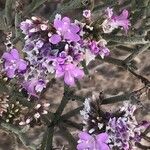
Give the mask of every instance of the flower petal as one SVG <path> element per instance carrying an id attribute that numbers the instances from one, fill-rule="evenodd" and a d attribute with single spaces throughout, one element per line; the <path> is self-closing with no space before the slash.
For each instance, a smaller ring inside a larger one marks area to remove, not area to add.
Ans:
<path id="1" fill-rule="evenodd" d="M 64 77 L 64 81 L 67 85 L 71 86 L 74 86 L 75 84 L 74 78 L 68 70 L 67 73 L 66 71 Z"/>
<path id="2" fill-rule="evenodd" d="M 92 138 L 91 135 L 87 134 L 89 133 L 84 132 L 80 132 L 79 135 L 78 135 L 81 140 L 86 140 L 86 141 L 91 139 Z"/>
<path id="3" fill-rule="evenodd" d="M 108 134 L 106 133 L 102 133 L 98 135 L 97 134 L 96 138 L 99 143 L 103 142 L 103 143 L 107 142 L 108 138 Z"/>
<path id="4" fill-rule="evenodd" d="M 49 38 L 49 42 L 51 42 L 53 44 L 58 44 L 61 40 L 61 39 L 60 35 L 56 34 L 54 34 Z"/>
<path id="5" fill-rule="evenodd" d="M 2 58 L 8 61 L 11 61 L 13 58 L 11 54 L 6 52 L 2 55 Z"/>
<path id="6" fill-rule="evenodd" d="M 7 76 L 10 78 L 14 78 L 15 77 L 15 73 L 16 69 L 14 68 L 10 68 L 12 69 L 8 68 L 6 71 Z"/>
<path id="7" fill-rule="evenodd" d="M 13 57 L 14 59 L 18 60 L 19 58 L 19 53 L 16 49 L 12 49 L 10 52 L 10 53 Z"/>
<path id="8" fill-rule="evenodd" d="M 21 59 L 21 61 L 20 59 L 18 66 L 19 64 L 18 68 L 21 72 L 22 71 L 26 70 L 27 66 L 27 65 L 26 61 L 25 61 Z"/>

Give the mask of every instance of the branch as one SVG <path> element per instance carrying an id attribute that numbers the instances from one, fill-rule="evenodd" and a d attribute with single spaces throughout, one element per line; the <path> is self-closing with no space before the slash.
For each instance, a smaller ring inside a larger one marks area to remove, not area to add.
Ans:
<path id="1" fill-rule="evenodd" d="M 12 15 L 12 11 L 13 13 L 12 8 L 13 0 L 6 0 L 5 7 L 5 13 L 6 21 L 8 28 L 12 25 L 12 17 L 13 19 Z"/>
<path id="2" fill-rule="evenodd" d="M 66 126 L 67 125 L 79 130 L 82 130 L 83 128 L 83 124 L 79 124 L 73 121 L 69 120 L 63 120 L 63 122 L 65 125 Z"/>
<path id="3" fill-rule="evenodd" d="M 50 126 L 52 127 L 48 127 L 45 132 L 43 138 L 42 144 L 40 149 L 43 150 L 52 150 L 53 144 L 52 146 L 53 142 L 53 138 L 54 130 L 54 126 Z"/>
<path id="4" fill-rule="evenodd" d="M 129 56 L 123 61 L 128 62 L 129 62 L 133 60 L 136 56 L 145 51 L 150 47 L 150 42 L 148 43 L 142 47 L 138 49 L 137 49 Z"/>
<path id="5" fill-rule="evenodd" d="M 61 123 L 60 125 L 59 123 L 59 127 L 61 132 L 60 132 L 68 141 L 71 147 L 71 150 L 76 150 L 76 147 L 77 143 L 73 136 L 72 135 L 65 126 Z"/>
<path id="6" fill-rule="evenodd" d="M 2 122 L 1 122 L 0 126 L 1 124 L 1 126 L 9 131 L 10 131 L 16 134 L 20 140 L 24 145 L 25 146 L 28 148 L 30 148 L 32 150 L 36 150 L 36 146 L 34 144 L 30 144 L 28 139 L 25 134 L 25 133 L 22 132 L 20 128 L 18 128 L 15 126 L 8 123 Z"/>
<path id="7" fill-rule="evenodd" d="M 81 106 L 77 108 L 63 115 L 62 114 L 62 118 L 63 120 L 68 119 L 75 115 L 79 113 L 81 109 L 82 111 L 83 107 L 84 106 Z"/>
<path id="8" fill-rule="evenodd" d="M 141 91 L 146 87 L 142 88 L 138 90 L 132 92 L 128 92 L 125 94 L 118 95 L 111 97 L 103 99 L 102 104 L 103 105 L 104 104 L 108 104 L 120 102 L 130 100 L 135 100 L 135 97 L 139 96 L 141 93 Z M 79 96 L 73 95 L 74 98 L 75 96 L 76 100 L 84 102 L 82 101 L 85 101 L 85 98 L 81 96 Z M 80 107 L 79 110 L 77 111 L 80 111 Z M 69 116 L 69 112 L 68 115 L 66 114 L 68 116 Z M 82 105 L 81 107 L 83 107 Z"/>
<path id="9" fill-rule="evenodd" d="M 58 108 L 55 113 L 54 115 L 53 113 L 51 120 L 52 120 L 50 124 L 47 124 L 47 126 L 48 126 L 46 131 L 43 137 L 43 138 L 42 147 L 41 145 L 42 150 L 52 150 L 53 138 L 54 131 L 54 127 L 60 122 L 61 118 L 61 114 L 62 114 L 64 109 L 68 102 L 70 98 L 70 94 L 73 92 L 70 93 L 70 91 L 69 87 L 65 85 L 64 88 L 64 94 L 60 104 Z"/>
<path id="10" fill-rule="evenodd" d="M 114 58 L 107 56 L 109 57 L 105 57 L 103 60 L 100 56 L 97 56 L 96 58 L 102 61 L 110 63 L 116 65 L 125 69 L 126 69 L 126 65 L 123 60 L 121 60 Z"/>
<path id="11" fill-rule="evenodd" d="M 130 73 L 131 73 L 140 80 L 142 80 L 140 81 L 146 85 L 144 86 L 150 86 L 150 81 L 146 78 L 136 73 L 132 70 L 130 68 L 128 69 Z"/>
<path id="12" fill-rule="evenodd" d="M 29 5 L 24 11 L 23 13 L 24 15 L 28 15 L 33 12 L 43 4 L 47 1 L 52 1 L 50 0 L 32 0 L 32 3 L 30 4 Z"/>
<path id="13" fill-rule="evenodd" d="M 145 37 L 140 36 L 136 37 L 135 36 L 131 37 L 125 36 L 121 36 L 109 35 L 105 34 L 102 36 L 105 40 L 110 41 L 117 42 L 118 43 L 128 45 L 128 44 L 132 45 L 141 44 L 145 44 L 149 43 L 149 41 L 145 41 Z"/>

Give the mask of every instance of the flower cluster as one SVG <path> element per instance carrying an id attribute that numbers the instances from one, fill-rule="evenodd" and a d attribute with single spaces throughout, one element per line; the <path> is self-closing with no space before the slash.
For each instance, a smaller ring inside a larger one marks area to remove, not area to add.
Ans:
<path id="1" fill-rule="evenodd" d="M 21 58 L 17 49 L 13 48 L 9 48 L 9 51 L 4 53 L 2 57 L 4 61 L 4 70 L 8 78 L 13 78 L 17 76 L 21 79 L 22 83 L 21 84 L 24 89 L 26 89 L 29 95 L 37 96 L 37 93 L 42 91 L 46 86 L 46 85 L 49 80 L 50 74 L 54 74 L 55 78 L 63 78 L 65 83 L 70 86 L 74 86 L 76 83 L 76 81 L 82 79 L 84 75 L 83 67 L 81 62 L 85 61 L 87 66 L 90 61 L 95 59 L 95 57 L 99 55 L 103 58 L 109 55 L 110 51 L 106 46 L 107 42 L 102 38 L 98 40 L 94 38 L 94 27 L 84 22 L 75 21 L 73 22 L 67 17 L 61 17 L 58 13 L 52 23 L 45 21 L 40 18 L 36 17 L 32 17 L 31 19 L 27 19 L 20 24 L 20 28 L 25 36 L 25 44 L 23 50 L 25 57 L 25 61 Z M 120 16 L 116 16 L 110 15 L 110 9 L 107 9 L 110 18 L 106 19 L 110 21 L 104 21 L 106 26 L 112 26 L 112 28 L 116 28 L 122 26 L 126 24 L 125 30 L 127 30 L 129 25 L 128 16 L 123 14 L 128 13 L 127 10 Z M 88 9 L 83 12 L 83 18 L 91 20 L 91 13 Z M 92 36 L 86 36 L 90 34 Z M 115 21 L 115 26 L 113 25 Z M 104 27 L 104 23 L 102 26 Z"/>
<path id="2" fill-rule="evenodd" d="M 98 111 L 95 105 L 90 98 L 85 100 L 83 111 L 82 109 L 81 114 L 83 117 L 84 122 L 83 120 L 84 125 L 83 132 L 79 132 L 79 140 L 78 144 L 77 149 L 82 150 L 89 149 L 87 150 L 92 150 L 92 148 L 96 150 L 101 150 L 101 149 L 105 150 L 117 148 L 118 149 L 125 150 L 129 150 L 135 148 L 136 148 L 135 143 L 140 142 L 142 137 L 141 136 L 142 132 L 150 125 L 150 123 L 146 121 L 142 121 L 141 123 L 138 123 L 135 117 L 135 110 L 137 110 L 136 106 L 128 103 L 124 103 L 124 106 L 120 108 L 120 110 L 114 113 L 104 112 L 103 112 L 101 107 L 99 105 Z M 100 139 L 101 135 L 105 135 L 105 139 L 101 138 Z"/>
<path id="3" fill-rule="evenodd" d="M 19 125 L 23 126 L 26 125 L 30 125 L 32 128 L 36 123 L 36 125 L 39 124 L 40 126 L 41 122 L 41 116 L 47 114 L 48 112 L 48 111 L 50 104 L 48 103 L 39 103 L 31 110 L 27 112 L 29 113 L 25 113 L 27 114 L 21 118 L 20 116 Z"/>
<path id="4" fill-rule="evenodd" d="M 106 132 L 108 133 L 110 141 L 110 147 L 116 147 L 120 149 L 127 150 L 131 149 L 135 147 L 135 142 L 139 142 L 141 141 L 141 137 L 142 129 L 146 128 L 149 123 L 145 121 L 144 122 L 139 124 L 136 119 L 134 115 L 136 108 L 135 106 L 130 104 L 131 105 L 126 104 L 125 105 L 121 110 L 122 111 L 126 112 L 125 113 L 122 117 L 116 118 L 118 117 L 110 118 L 110 119 L 106 127 Z"/>
<path id="5" fill-rule="evenodd" d="M 128 12 L 125 8 L 119 16 L 114 14 L 113 9 L 108 7 L 106 10 L 106 18 L 104 22 L 103 21 L 102 26 L 104 33 L 111 33 L 113 30 L 119 28 L 117 27 L 121 27 L 125 30 L 126 34 L 129 28 L 130 24 L 130 23 L 128 19 Z"/>

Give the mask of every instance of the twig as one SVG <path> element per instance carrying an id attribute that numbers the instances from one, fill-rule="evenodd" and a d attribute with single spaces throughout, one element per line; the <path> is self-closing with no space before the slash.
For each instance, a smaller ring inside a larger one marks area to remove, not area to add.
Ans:
<path id="1" fill-rule="evenodd" d="M 103 60 L 100 56 L 96 56 L 98 57 L 96 58 L 102 61 L 110 63 L 121 67 L 125 69 L 126 67 L 126 63 L 125 65 L 124 61 L 114 58 L 108 56 L 107 58 L 106 56 Z"/>
<path id="2" fill-rule="evenodd" d="M 145 39 L 145 37 L 140 36 L 136 37 L 135 36 L 131 37 L 126 36 L 122 36 L 108 35 L 104 34 L 106 35 L 102 35 L 104 36 L 102 37 L 108 41 L 112 41 L 122 44 L 128 45 L 128 44 L 132 45 L 141 44 L 145 44 L 149 43 L 149 41 L 145 41 L 144 37 Z"/>
<path id="3" fill-rule="evenodd" d="M 137 49 L 129 56 L 123 61 L 128 62 L 129 62 L 135 58 L 136 56 L 145 51 L 150 47 L 150 42 L 148 43 L 142 47 L 138 49 Z"/>
<path id="4" fill-rule="evenodd" d="M 15 15 L 15 34 L 16 36 L 15 37 L 17 38 L 22 36 L 22 34 L 19 28 L 19 24 L 21 23 L 22 14 L 20 10 L 16 10 L 18 9 L 18 5 L 16 1 Z"/>
<path id="5" fill-rule="evenodd" d="M 32 150 L 36 150 L 36 146 L 34 144 L 30 144 L 27 137 L 26 136 L 21 130 L 22 129 L 18 128 L 17 127 L 10 124 L 9 123 L 1 122 L 0 126 L 1 124 L 1 126 L 9 131 L 10 131 L 16 134 L 21 141 L 26 147 L 31 149 Z"/>
<path id="6" fill-rule="evenodd" d="M 28 15 L 33 12 L 43 4 L 47 1 L 52 1 L 50 0 L 32 0 L 32 3 L 27 7 L 23 13 L 24 15 Z"/>
<path id="7" fill-rule="evenodd" d="M 43 150 L 52 150 L 53 146 L 52 147 L 53 141 L 54 127 L 55 126 L 50 126 L 52 127 L 48 127 L 45 132 L 43 138 L 42 144 L 40 149 Z"/>
<path id="8" fill-rule="evenodd" d="M 63 122 L 65 125 L 66 127 L 66 125 L 70 126 L 79 130 L 82 130 L 83 128 L 83 124 L 79 124 L 70 120 L 63 120 Z"/>
<path id="9" fill-rule="evenodd" d="M 62 114 L 62 118 L 63 120 L 68 119 L 75 115 L 79 113 L 81 109 L 82 111 L 83 107 L 84 106 L 81 106 L 77 108 L 63 115 Z"/>
<path id="10" fill-rule="evenodd" d="M 54 127 L 60 122 L 61 118 L 61 114 L 62 114 L 64 109 L 68 102 L 70 98 L 70 90 L 68 86 L 66 84 L 64 87 L 64 94 L 60 104 L 58 108 L 55 113 L 54 115 L 53 113 L 51 120 L 52 120 L 50 124 L 47 124 L 47 130 L 44 135 L 43 138 L 42 147 L 41 145 L 42 149 L 43 150 L 50 150 L 52 149 L 53 139 Z"/>
<path id="11" fill-rule="evenodd" d="M 72 135 L 68 130 L 63 124 L 59 124 L 59 127 L 61 132 L 60 132 L 68 141 L 71 147 L 71 150 L 76 150 L 76 147 L 77 143 L 73 136 Z"/>
<path id="12" fill-rule="evenodd" d="M 6 21 L 8 28 L 12 25 L 12 17 L 13 19 L 12 14 L 12 8 L 13 0 L 6 0 L 5 7 L 5 13 Z"/>
<path id="13" fill-rule="evenodd" d="M 145 86 L 150 86 L 150 81 L 146 78 L 136 73 L 131 69 L 130 68 L 128 69 L 129 71 L 130 72 L 136 77 L 141 80 L 141 82 L 145 84 Z"/>

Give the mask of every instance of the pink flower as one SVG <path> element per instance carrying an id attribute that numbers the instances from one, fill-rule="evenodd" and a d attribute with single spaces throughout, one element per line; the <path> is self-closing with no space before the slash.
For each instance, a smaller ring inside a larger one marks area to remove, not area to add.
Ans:
<path id="1" fill-rule="evenodd" d="M 37 92 L 41 92 L 46 86 L 46 84 L 44 80 L 42 79 L 32 78 L 28 81 L 25 81 L 23 84 L 24 89 L 27 90 L 28 94 L 30 95 L 37 96 Z"/>
<path id="2" fill-rule="evenodd" d="M 82 79 L 84 75 L 84 74 L 83 70 L 79 69 L 78 67 L 73 64 L 69 63 L 71 64 L 58 64 L 56 67 L 56 73 L 55 77 L 58 78 L 64 77 L 62 78 L 64 78 L 64 82 L 68 85 L 73 86 L 75 85 L 75 79 Z"/>
<path id="3" fill-rule="evenodd" d="M 106 45 L 106 41 L 102 40 L 98 42 L 95 41 L 91 41 L 89 44 L 90 51 L 93 52 L 91 53 L 97 55 L 95 56 L 99 55 L 103 58 L 106 56 L 108 56 L 110 52 L 109 49 L 104 45 Z"/>
<path id="4" fill-rule="evenodd" d="M 18 51 L 16 50 L 18 49 L 13 49 L 9 52 L 5 52 L 2 57 L 4 60 L 4 68 L 8 77 L 10 78 L 14 78 L 16 73 L 19 73 L 26 70 L 27 66 L 27 62 L 25 60 L 21 59 Z"/>
<path id="5" fill-rule="evenodd" d="M 110 9 L 109 6 L 106 10 L 106 18 L 104 22 L 103 21 L 102 26 L 104 33 L 109 33 L 113 31 L 113 30 L 119 28 L 117 27 L 121 27 L 125 30 L 126 34 L 128 30 L 130 25 L 131 25 L 129 20 L 128 17 L 129 15 L 127 10 L 125 8 L 119 16 L 115 15 L 114 16 L 113 9 Z"/>
<path id="6" fill-rule="evenodd" d="M 57 17 L 54 21 L 54 26 L 56 30 L 57 34 L 53 34 L 49 39 L 49 41 L 53 44 L 58 44 L 62 39 L 63 36 L 63 39 L 68 40 L 74 42 L 76 42 L 80 40 L 80 36 L 76 33 L 78 33 L 80 29 L 79 26 L 74 23 L 71 23 L 70 19 L 67 17 L 62 18 L 62 19 Z"/>

